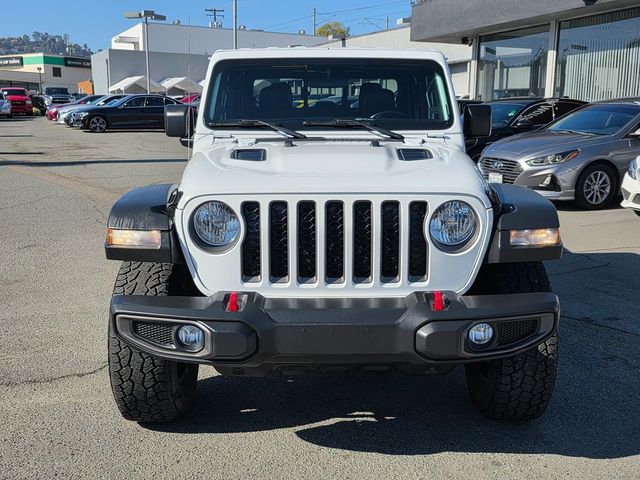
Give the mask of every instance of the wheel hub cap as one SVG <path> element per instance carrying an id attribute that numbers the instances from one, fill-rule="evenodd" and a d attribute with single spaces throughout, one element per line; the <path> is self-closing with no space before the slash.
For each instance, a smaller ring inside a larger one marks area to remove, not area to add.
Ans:
<path id="1" fill-rule="evenodd" d="M 611 181 L 608 174 L 602 171 L 595 171 L 588 176 L 585 182 L 583 191 L 585 197 L 588 202 L 594 205 L 600 204 L 608 197 L 611 190 Z"/>

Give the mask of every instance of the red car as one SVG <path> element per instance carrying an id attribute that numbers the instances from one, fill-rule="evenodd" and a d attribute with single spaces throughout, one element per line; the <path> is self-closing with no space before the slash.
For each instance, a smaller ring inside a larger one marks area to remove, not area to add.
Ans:
<path id="1" fill-rule="evenodd" d="M 1 87 L 0 91 L 4 92 L 7 99 L 11 101 L 12 107 L 12 114 L 25 114 L 30 116 L 33 115 L 33 109 L 31 100 L 26 89 L 17 87 Z"/>
<path id="2" fill-rule="evenodd" d="M 180 100 L 180 102 L 185 104 L 189 104 L 199 99 L 201 95 L 201 94 L 197 93 L 199 94 L 193 94 L 185 97 Z"/>

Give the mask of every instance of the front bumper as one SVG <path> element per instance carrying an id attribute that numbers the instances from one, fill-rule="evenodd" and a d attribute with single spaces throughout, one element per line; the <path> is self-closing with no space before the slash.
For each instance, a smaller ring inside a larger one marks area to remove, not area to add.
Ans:
<path id="1" fill-rule="evenodd" d="M 227 312 L 228 294 L 222 293 L 209 297 L 178 297 L 114 296 L 111 303 L 110 320 L 116 336 L 125 343 L 160 358 L 213 365 L 222 373 L 264 375 L 274 370 L 293 371 L 316 369 L 389 369 L 398 366 L 423 373 L 435 373 L 448 370 L 456 364 L 509 356 L 541 343 L 556 331 L 559 318 L 559 301 L 553 293 L 535 293 L 487 296 L 458 296 L 445 292 L 446 306 L 443 311 L 434 311 L 432 293 L 416 292 L 405 297 L 340 299 L 332 298 L 266 298 L 254 293 L 238 293 L 239 311 Z M 177 327 L 184 324 L 198 325 L 205 333 L 205 346 L 200 352 L 191 353 L 181 348 L 176 336 Z M 498 334 L 486 348 L 474 349 L 467 343 L 467 332 L 472 326 L 481 322 L 490 323 Z"/>
<path id="2" fill-rule="evenodd" d="M 11 113 L 14 114 L 19 114 L 28 113 L 32 112 L 32 105 L 21 104 L 17 104 L 14 102 L 11 107 Z"/>
<path id="3" fill-rule="evenodd" d="M 624 177 L 622 183 L 621 188 L 623 196 L 623 200 L 621 203 L 621 207 L 628 208 L 640 211 L 640 181 L 634 179 L 630 177 L 628 173 Z"/>

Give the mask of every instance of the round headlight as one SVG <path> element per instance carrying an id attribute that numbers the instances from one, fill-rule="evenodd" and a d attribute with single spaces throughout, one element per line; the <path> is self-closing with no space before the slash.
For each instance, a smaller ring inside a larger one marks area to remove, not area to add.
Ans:
<path id="1" fill-rule="evenodd" d="M 476 217 L 474 212 L 470 205 L 462 201 L 450 201 L 443 204 L 436 210 L 431 218 L 429 227 L 431 236 L 435 242 L 448 247 L 453 247 L 460 246 L 470 240 L 475 233 L 476 225 Z"/>
<path id="2" fill-rule="evenodd" d="M 193 218 L 193 224 L 195 232 L 200 239 L 207 244 L 216 247 L 220 247 L 228 245 L 236 239 L 240 231 L 240 223 L 239 219 L 232 209 L 223 202 L 215 201 L 203 203 L 196 211 Z"/>

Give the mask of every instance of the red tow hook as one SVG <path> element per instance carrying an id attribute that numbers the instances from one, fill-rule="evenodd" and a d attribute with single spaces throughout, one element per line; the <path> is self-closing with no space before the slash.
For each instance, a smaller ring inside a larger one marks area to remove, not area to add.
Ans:
<path id="1" fill-rule="evenodd" d="M 433 311 L 440 312 L 438 311 L 443 311 L 445 306 L 444 304 L 444 300 L 443 295 L 441 291 L 434 291 L 433 294 Z"/>
<path id="2" fill-rule="evenodd" d="M 226 311 L 229 312 L 238 312 L 239 309 L 238 304 L 238 296 L 236 291 L 234 291 L 229 294 L 229 299 L 228 299 Z"/>

